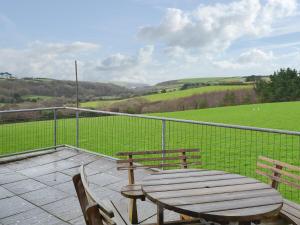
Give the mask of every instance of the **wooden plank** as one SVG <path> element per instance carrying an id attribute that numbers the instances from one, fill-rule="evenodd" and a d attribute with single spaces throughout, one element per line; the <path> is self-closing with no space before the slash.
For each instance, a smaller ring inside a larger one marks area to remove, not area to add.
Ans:
<path id="1" fill-rule="evenodd" d="M 300 173 L 300 168 L 299 166 L 295 166 L 284 162 L 282 162 L 278 160 L 272 159 L 267 157 L 261 156 L 260 155 L 258 159 L 261 160 L 266 161 L 275 165 L 281 165 L 283 167 L 289 168 L 290 170 L 299 171 Z"/>
<path id="2" fill-rule="evenodd" d="M 283 200 L 281 196 L 277 195 L 278 196 L 270 196 L 254 198 L 244 199 L 234 200 L 222 202 L 215 202 L 199 204 L 186 205 L 179 207 L 185 210 L 187 210 L 199 213 L 199 214 L 213 212 L 229 210 L 238 209 L 248 208 L 262 206 L 272 205 L 277 204 L 281 204 Z"/>
<path id="3" fill-rule="evenodd" d="M 163 202 L 168 205 L 177 206 L 195 204 L 205 203 L 209 202 L 226 201 L 240 199 L 244 199 L 256 197 L 260 197 L 276 195 L 279 193 L 277 191 L 271 188 L 266 188 L 268 189 L 254 190 L 249 190 L 237 192 L 221 193 L 210 195 L 204 195 L 185 197 L 174 198 L 164 199 Z"/>
<path id="4" fill-rule="evenodd" d="M 156 173 L 151 174 L 151 177 L 148 178 L 150 179 L 156 175 L 168 174 L 177 173 L 186 173 L 198 171 L 207 171 L 207 169 L 180 169 L 182 168 L 178 169 L 166 170 L 160 171 Z"/>
<path id="5" fill-rule="evenodd" d="M 206 189 L 217 187 L 231 186 L 233 185 L 248 184 L 257 183 L 258 181 L 254 179 L 246 178 L 239 178 L 235 179 L 217 180 L 212 181 L 208 181 L 191 183 L 186 183 L 167 185 L 146 186 L 142 187 L 144 191 L 148 193 L 157 192 L 161 192 L 165 193 L 169 191 L 173 191 L 188 190 L 193 193 L 194 189 L 208 188 Z"/>
<path id="6" fill-rule="evenodd" d="M 188 156 L 182 156 L 178 155 L 180 156 L 165 157 L 161 157 L 147 158 L 139 158 L 129 159 L 125 159 L 117 160 L 117 162 L 118 164 L 134 162 L 138 162 L 153 161 L 157 161 L 166 160 L 164 161 L 170 160 L 174 160 L 191 159 L 199 159 L 202 157 L 200 156 L 194 156 L 196 155 Z"/>
<path id="7" fill-rule="evenodd" d="M 119 170 L 136 169 L 139 168 L 154 168 L 171 167 L 180 167 L 183 165 L 180 163 L 161 163 L 157 165 L 140 165 L 124 166 L 120 166 L 116 168 Z M 199 162 L 192 162 L 188 163 L 188 165 L 200 165 L 203 163 Z"/>
<path id="8" fill-rule="evenodd" d="M 280 211 L 280 215 L 287 219 L 289 221 L 296 225 L 299 225 L 300 223 L 300 219 L 291 214 L 287 213 L 289 212 L 284 211 Z"/>
<path id="9" fill-rule="evenodd" d="M 190 183 L 201 182 L 218 180 L 235 179 L 244 178 L 243 176 L 235 174 L 220 174 L 222 175 L 209 176 L 187 177 L 183 177 L 170 179 L 166 179 L 145 181 L 141 183 L 144 187 L 148 186 L 152 186 L 161 185 L 161 186 L 168 185 L 177 184 Z"/>
<path id="10" fill-rule="evenodd" d="M 256 219 L 261 219 L 261 216 L 267 216 L 276 215 L 282 204 L 280 203 L 278 204 L 277 204 L 262 206 L 251 207 L 247 208 L 230 210 L 225 210 L 211 213 L 207 213 L 208 217 L 210 214 L 213 218 L 226 219 L 230 219 L 234 221 L 237 220 L 241 220 L 246 218 L 255 220 Z"/>
<path id="11" fill-rule="evenodd" d="M 268 169 L 276 173 L 284 175 L 297 180 L 300 180 L 300 176 L 295 174 L 290 173 L 281 169 L 277 169 L 277 168 L 264 164 L 258 162 L 257 165 L 257 166 L 261 168 Z"/>
<path id="12" fill-rule="evenodd" d="M 156 154 L 162 154 L 162 150 L 145 150 L 147 151 L 142 151 L 126 152 L 119 152 L 115 155 L 120 156 L 137 155 Z M 171 153 L 189 152 L 200 152 L 200 150 L 198 149 L 177 149 L 175 150 L 164 150 L 164 151 L 166 154 Z"/>
<path id="13" fill-rule="evenodd" d="M 173 179 L 183 177 L 190 177 L 209 176 L 225 174 L 229 174 L 223 171 L 205 170 L 197 170 L 187 171 L 186 173 L 179 171 L 181 172 L 171 173 L 160 173 L 154 174 L 149 177 L 144 181 L 142 182 L 146 182 L 154 180 L 159 180 L 164 179 L 162 180 Z"/>
<path id="14" fill-rule="evenodd" d="M 174 198 L 181 197 L 196 196 L 205 195 L 212 194 L 210 195 L 221 193 L 226 193 L 242 191 L 251 190 L 256 190 L 270 188 L 270 186 L 262 183 L 252 183 L 254 184 L 250 184 L 244 185 L 245 184 L 239 185 L 235 185 L 219 187 L 197 189 L 192 192 L 188 190 L 171 191 L 165 192 L 154 192 L 150 194 L 147 193 L 147 196 L 154 199 L 159 199 L 157 200 L 163 201 L 163 199 Z"/>
<path id="15" fill-rule="evenodd" d="M 264 176 L 269 177 L 269 178 L 278 182 L 283 183 L 289 186 L 291 186 L 295 188 L 300 189 L 300 184 L 295 183 L 279 177 L 274 176 L 262 171 L 258 170 L 256 170 L 256 174 L 257 173 Z"/>
<path id="16" fill-rule="evenodd" d="M 300 214 L 300 205 L 296 203 L 286 199 L 284 199 L 284 205 L 286 205 L 294 208 L 298 210 Z"/>

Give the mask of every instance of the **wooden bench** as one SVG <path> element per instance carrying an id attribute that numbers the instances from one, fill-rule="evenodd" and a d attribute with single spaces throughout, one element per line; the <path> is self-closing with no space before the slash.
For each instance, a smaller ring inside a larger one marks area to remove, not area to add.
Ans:
<path id="1" fill-rule="evenodd" d="M 258 159 L 256 172 L 261 175 L 267 177 L 271 180 L 271 186 L 276 189 L 278 189 L 280 183 L 284 184 L 291 187 L 300 190 L 300 176 L 294 172 L 300 172 L 300 167 L 276 160 L 262 156 L 261 155 Z M 280 213 L 282 217 L 283 217 L 293 224 L 298 225 L 300 224 L 300 205 L 291 201 L 284 199 L 284 203 L 282 209 Z"/>
<path id="2" fill-rule="evenodd" d="M 137 199 L 144 201 L 145 197 L 141 189 L 141 186 L 135 183 L 135 179 L 134 172 L 135 169 L 144 169 L 179 168 L 187 168 L 192 165 L 201 165 L 200 156 L 200 149 L 178 149 L 174 150 L 164 150 L 166 151 L 158 150 L 137 151 L 133 152 L 121 152 L 117 153 L 117 156 L 126 158 L 124 159 L 117 160 L 117 170 L 128 170 L 128 185 L 124 186 L 121 191 L 122 195 L 130 199 L 129 202 L 129 220 L 133 223 L 138 223 L 137 203 Z"/>
<path id="3" fill-rule="evenodd" d="M 79 201 L 83 214 L 86 225 L 131 225 L 121 216 L 120 211 L 112 201 L 100 201 L 102 202 L 97 201 L 94 193 L 89 187 L 85 172 L 83 166 L 80 167 L 80 172 L 73 177 L 73 181 Z M 189 221 L 176 220 L 178 221 L 165 222 L 164 224 L 169 225 L 220 225 L 212 222 L 208 222 L 198 219 L 193 220 Z M 145 225 L 156 225 L 156 223 L 152 223 L 150 224 L 142 224 Z"/>

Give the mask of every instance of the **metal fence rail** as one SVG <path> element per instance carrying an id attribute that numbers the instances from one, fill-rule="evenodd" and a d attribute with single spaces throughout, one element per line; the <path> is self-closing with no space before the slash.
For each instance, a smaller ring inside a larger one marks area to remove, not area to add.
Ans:
<path id="1" fill-rule="evenodd" d="M 262 155 L 300 166 L 300 132 L 232 125 L 158 117 L 152 116 L 127 114 L 67 107 L 29 110 L 0 111 L 0 154 L 6 154 L 64 144 L 75 146 L 114 157 L 117 151 L 136 150 L 190 148 L 199 148 L 202 152 L 202 167 L 212 169 L 224 170 L 260 179 L 267 182 L 267 180 L 255 174 L 257 156 Z M 300 202 L 300 191 L 281 184 L 280 190 L 285 197 Z"/>

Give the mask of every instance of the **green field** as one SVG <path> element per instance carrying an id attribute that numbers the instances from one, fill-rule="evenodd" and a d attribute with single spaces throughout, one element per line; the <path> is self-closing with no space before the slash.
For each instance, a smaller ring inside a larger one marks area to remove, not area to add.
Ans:
<path id="1" fill-rule="evenodd" d="M 270 103 L 249 105 L 233 106 L 221 107 L 197 110 L 191 110 L 175 112 L 163 113 L 153 114 L 157 116 L 176 118 L 192 120 L 212 122 L 241 125 L 268 128 L 280 129 L 287 130 L 300 131 L 300 101 L 296 102 Z"/>
<path id="2" fill-rule="evenodd" d="M 153 94 L 151 95 L 147 95 L 139 97 L 139 98 L 143 98 L 151 102 L 168 100 L 182 98 L 198 94 L 202 94 L 207 93 L 219 91 L 232 90 L 244 89 L 244 88 L 248 89 L 253 87 L 250 85 L 217 85 L 213 86 L 206 86 L 197 88 L 193 88 L 185 90 L 181 90 L 164 93 Z M 124 101 L 128 100 L 129 99 L 126 99 L 122 100 L 105 100 L 93 101 L 81 103 L 81 107 L 85 107 L 98 108 L 105 107 L 117 102 Z"/>
<path id="3" fill-rule="evenodd" d="M 257 177 L 255 173 L 257 156 L 262 155 L 267 156 L 300 166 L 300 137 L 295 135 L 276 134 L 270 133 L 202 125 L 180 123 L 176 122 L 166 122 L 165 139 L 165 149 L 184 148 L 200 148 L 202 152 L 202 160 L 204 168 L 224 170 L 238 173 L 248 176 Z M 112 156 L 118 151 L 152 149 L 161 149 L 161 135 L 162 125 L 160 120 L 150 120 L 120 116 L 92 117 L 83 114 L 79 122 L 79 147 Z M 299 120 L 300 102 L 291 102 L 287 103 L 281 103 L 263 104 L 227 107 L 169 113 L 154 114 L 163 116 L 217 122 L 294 130 L 300 130 Z M 40 121 L 34 122 L 4 124 L 0 125 L 0 148 L 2 154 L 44 147 L 53 146 L 53 131 L 54 125 L 53 121 Z M 63 144 L 76 145 L 76 119 L 59 119 L 57 125 L 57 144 Z M 288 198 L 300 201 L 300 192 L 282 185 L 281 191 Z"/>

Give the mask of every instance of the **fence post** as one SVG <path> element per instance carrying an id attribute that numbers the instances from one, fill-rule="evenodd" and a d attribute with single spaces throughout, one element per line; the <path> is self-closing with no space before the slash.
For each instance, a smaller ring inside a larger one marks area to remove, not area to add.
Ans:
<path id="1" fill-rule="evenodd" d="M 164 151 L 166 150 L 165 147 L 165 134 L 166 124 L 166 120 L 161 120 L 162 122 L 161 141 L 162 157 L 163 160 L 162 161 L 163 164 L 165 160 L 164 160 L 166 152 Z M 164 169 L 164 167 L 161 168 Z"/>
<path id="2" fill-rule="evenodd" d="M 79 111 L 76 111 L 76 147 L 79 147 Z"/>
<path id="3" fill-rule="evenodd" d="M 58 145 L 57 144 L 57 110 L 55 109 L 53 110 L 54 116 L 54 132 L 53 130 L 54 134 L 53 132 L 54 138 L 53 136 L 54 140 L 54 146 Z"/>

